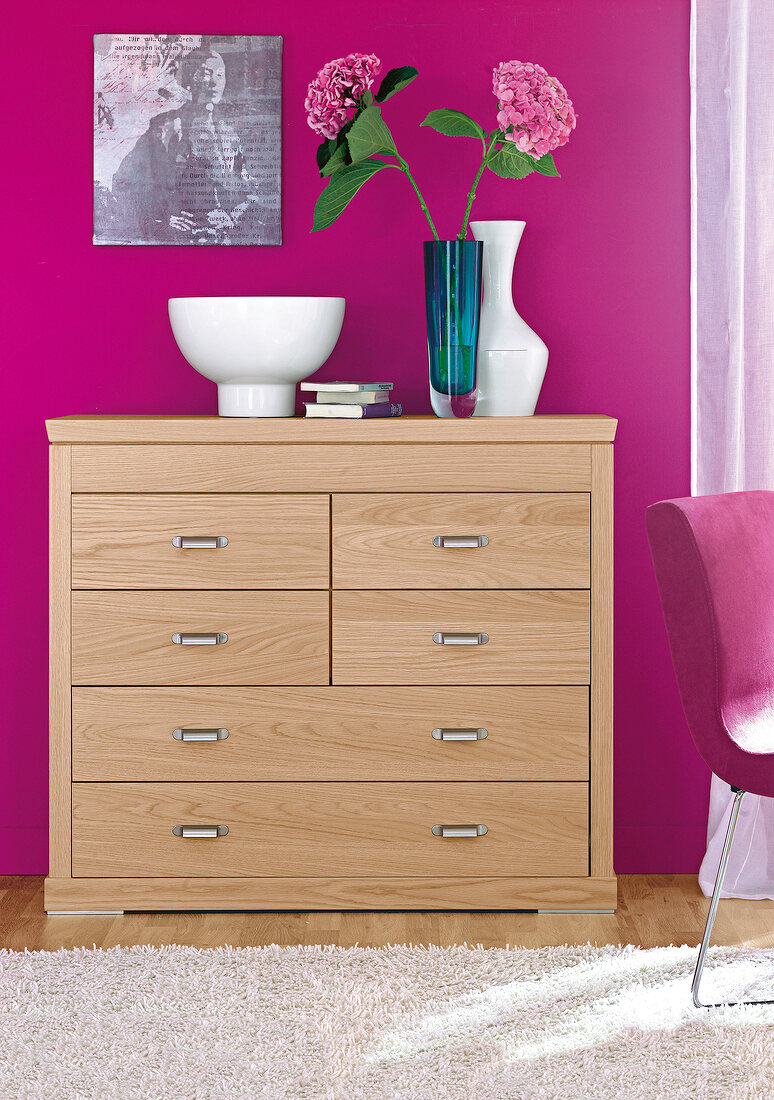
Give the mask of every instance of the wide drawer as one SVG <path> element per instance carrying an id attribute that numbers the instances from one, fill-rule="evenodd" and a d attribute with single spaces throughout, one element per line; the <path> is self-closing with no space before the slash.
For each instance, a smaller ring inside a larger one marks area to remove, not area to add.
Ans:
<path id="1" fill-rule="evenodd" d="M 589 699 L 586 687 L 406 687 L 387 693 L 382 688 L 99 688 L 74 688 L 72 698 L 72 778 L 82 781 L 307 780 L 587 780 L 589 775 Z"/>
<path id="2" fill-rule="evenodd" d="M 75 589 L 248 589 L 329 588 L 329 497 L 321 495 L 277 495 L 233 494 L 85 494 L 72 497 L 72 584 Z"/>
<path id="3" fill-rule="evenodd" d="M 327 592 L 78 592 L 72 593 L 72 680 L 74 684 L 136 685 L 321 684 L 329 682 L 329 597 Z M 227 639 L 213 645 L 213 636 Z M 173 641 L 173 635 L 181 638 L 180 645 Z"/>
<path id="4" fill-rule="evenodd" d="M 336 494 L 333 498 L 333 584 L 339 588 L 589 588 L 589 495 L 584 493 L 464 494 L 388 494 Z"/>
<path id="5" fill-rule="evenodd" d="M 588 786 L 584 783 L 382 783 L 78 783 L 73 786 L 72 876 L 77 877 L 198 877 L 384 875 L 437 876 L 588 875 Z M 487 826 L 486 834 L 451 838 L 433 835 L 434 826 Z M 176 836 L 174 827 L 203 829 L 228 826 L 228 834 L 215 837 Z"/>
<path id="6" fill-rule="evenodd" d="M 589 591 L 401 591 L 333 592 L 333 682 L 340 684 L 589 684 Z"/>
<path id="7" fill-rule="evenodd" d="M 537 492 L 590 491 L 592 445 L 579 443 L 482 443 L 466 441 L 437 443 L 403 443 L 367 442 L 375 434 L 382 434 L 387 426 L 369 422 L 357 428 L 364 446 L 347 443 L 218 444 L 77 445 L 72 448 L 72 488 L 74 492 L 283 492 L 287 493 L 374 492 L 375 477 L 395 491 L 446 492 L 451 484 L 459 492 Z M 331 425 L 331 440 L 338 434 L 339 425 Z M 260 425 L 256 425 L 256 437 L 260 437 Z"/>

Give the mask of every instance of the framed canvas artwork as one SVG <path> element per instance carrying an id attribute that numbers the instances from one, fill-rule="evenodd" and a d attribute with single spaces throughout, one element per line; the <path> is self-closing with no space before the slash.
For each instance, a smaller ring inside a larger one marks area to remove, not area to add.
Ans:
<path id="1" fill-rule="evenodd" d="M 110 245 L 277 245 L 281 243 L 281 36 L 237 36 L 102 34 L 94 36 L 94 243 Z"/>

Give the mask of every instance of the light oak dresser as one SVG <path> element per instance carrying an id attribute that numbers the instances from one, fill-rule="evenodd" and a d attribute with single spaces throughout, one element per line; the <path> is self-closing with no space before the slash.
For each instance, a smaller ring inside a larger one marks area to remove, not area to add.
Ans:
<path id="1" fill-rule="evenodd" d="M 210 417 L 67 417 L 49 421 L 51 546 L 50 861 L 44 901 L 48 912 L 233 909 L 615 909 L 616 887 L 612 861 L 612 442 L 617 421 L 603 416 L 453 420 L 419 417 L 380 421 L 232 420 Z"/>

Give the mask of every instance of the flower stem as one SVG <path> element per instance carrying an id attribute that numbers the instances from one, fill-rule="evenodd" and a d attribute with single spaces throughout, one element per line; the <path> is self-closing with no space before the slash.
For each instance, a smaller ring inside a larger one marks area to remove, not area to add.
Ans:
<path id="1" fill-rule="evenodd" d="M 411 173 L 407 162 L 398 154 L 396 154 L 399 162 L 398 169 L 405 174 L 412 186 L 419 200 L 423 212 L 428 222 L 434 238 L 438 242 L 439 237 L 424 198 Z"/>
<path id="2" fill-rule="evenodd" d="M 457 239 L 463 241 L 466 237 L 471 209 L 476 196 L 476 189 L 487 163 L 487 159 L 495 144 L 499 133 L 499 131 L 492 136 L 492 140 L 487 148 L 485 140 L 483 143 L 484 151 L 481 163 L 479 167 L 468 195 L 462 226 Z"/>

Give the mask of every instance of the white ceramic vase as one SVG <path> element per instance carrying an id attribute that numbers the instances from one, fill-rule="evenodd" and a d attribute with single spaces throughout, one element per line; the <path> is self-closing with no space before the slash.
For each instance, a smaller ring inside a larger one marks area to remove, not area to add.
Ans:
<path id="1" fill-rule="evenodd" d="M 480 322 L 477 363 L 477 383 L 478 393 L 474 416 L 530 416 L 534 412 L 548 363 L 548 349 L 542 340 L 519 315 L 513 304 L 512 287 L 513 268 L 519 243 L 526 223 L 522 221 L 474 221 L 469 224 L 474 238 L 483 242 L 483 298 Z"/>

